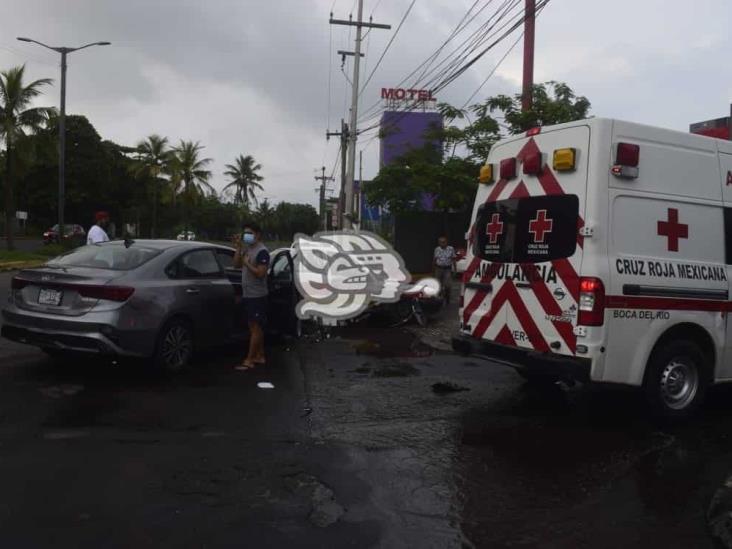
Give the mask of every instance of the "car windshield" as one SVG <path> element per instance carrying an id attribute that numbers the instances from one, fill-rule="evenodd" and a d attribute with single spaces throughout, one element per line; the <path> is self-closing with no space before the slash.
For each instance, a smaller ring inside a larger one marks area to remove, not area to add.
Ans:
<path id="1" fill-rule="evenodd" d="M 77 249 L 67 254 L 55 258 L 48 263 L 50 266 L 98 268 L 125 271 L 137 268 L 162 252 L 160 250 L 133 245 L 128 248 L 122 243 L 115 242 L 85 246 Z"/>

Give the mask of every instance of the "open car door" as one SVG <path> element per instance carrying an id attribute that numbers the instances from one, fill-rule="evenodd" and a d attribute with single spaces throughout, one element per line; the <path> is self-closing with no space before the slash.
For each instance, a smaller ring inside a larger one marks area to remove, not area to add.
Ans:
<path id="1" fill-rule="evenodd" d="M 295 284 L 293 259 L 290 250 L 283 250 L 276 254 L 271 262 L 268 277 L 269 294 L 268 331 L 297 337 L 301 336 L 301 321 L 296 317 L 295 307 L 300 298 Z"/>

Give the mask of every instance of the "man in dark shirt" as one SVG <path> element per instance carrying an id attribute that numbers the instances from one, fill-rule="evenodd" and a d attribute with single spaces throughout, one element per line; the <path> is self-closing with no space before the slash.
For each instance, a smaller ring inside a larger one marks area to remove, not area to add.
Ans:
<path id="1" fill-rule="evenodd" d="M 264 327 L 266 323 L 268 299 L 267 273 L 270 260 L 269 252 L 261 241 L 261 229 L 257 223 L 251 222 L 245 225 L 242 237 L 235 242 L 236 250 L 234 258 L 234 264 L 236 268 L 242 268 L 242 300 L 246 313 L 250 333 L 249 350 L 247 357 L 237 369 L 249 369 L 258 364 L 265 365 L 264 344 Z"/>

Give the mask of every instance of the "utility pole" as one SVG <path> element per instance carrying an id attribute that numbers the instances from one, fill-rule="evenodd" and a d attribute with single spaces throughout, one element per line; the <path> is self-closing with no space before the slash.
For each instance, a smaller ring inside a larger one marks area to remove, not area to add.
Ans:
<path id="1" fill-rule="evenodd" d="M 341 144 L 340 148 L 341 158 L 341 176 L 338 206 L 340 225 L 342 229 L 344 221 L 345 201 L 346 171 L 347 155 L 349 135 L 348 132 L 348 125 L 342 118 L 341 123 L 341 132 L 326 132 L 326 138 L 328 139 L 332 136 L 336 136 L 340 137 Z"/>
<path id="2" fill-rule="evenodd" d="M 353 53 L 354 60 L 352 84 L 352 100 L 350 112 L 348 157 L 345 190 L 345 211 L 343 217 L 343 228 L 352 229 L 355 166 L 356 156 L 356 145 L 358 133 L 357 129 L 359 86 L 359 73 L 361 56 L 362 31 L 364 27 L 372 29 L 390 29 L 391 25 L 378 24 L 371 22 L 363 22 L 363 0 L 358 0 L 357 21 L 353 21 L 351 17 L 347 20 L 335 20 L 331 13 L 330 24 L 344 25 L 356 27 L 355 51 Z"/>
<path id="3" fill-rule="evenodd" d="M 364 190 L 362 170 L 363 166 L 363 150 L 359 150 L 359 197 L 357 205 L 356 215 L 356 219 L 360 228 L 361 222 L 361 215 L 363 199 L 363 190 Z"/>
<path id="4" fill-rule="evenodd" d="M 324 165 L 321 169 L 323 174 L 320 176 L 315 176 L 315 180 L 321 181 L 321 184 L 319 188 L 320 196 L 320 211 L 319 211 L 323 230 L 327 230 L 327 216 L 325 196 L 326 186 L 327 181 L 333 181 L 334 178 L 325 175 L 326 169 Z"/>
<path id="5" fill-rule="evenodd" d="M 535 0 L 525 0 L 524 43 L 523 75 L 522 96 L 522 112 L 529 112 L 532 108 L 533 75 L 534 63 L 535 29 Z"/>

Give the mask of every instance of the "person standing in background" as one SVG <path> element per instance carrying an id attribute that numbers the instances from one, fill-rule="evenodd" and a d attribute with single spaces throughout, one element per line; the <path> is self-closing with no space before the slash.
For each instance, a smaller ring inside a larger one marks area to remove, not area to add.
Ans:
<path id="1" fill-rule="evenodd" d="M 433 256 L 433 267 L 436 279 L 440 282 L 441 292 L 445 303 L 449 303 L 451 290 L 452 276 L 456 255 L 454 248 L 447 244 L 447 239 L 444 235 L 438 238 L 438 246 L 435 248 Z"/>
<path id="2" fill-rule="evenodd" d="M 110 218 L 109 213 L 105 211 L 100 211 L 95 214 L 96 224 L 89 229 L 87 236 L 87 245 L 95 244 L 97 243 L 106 242 L 110 240 L 105 229 L 109 226 Z"/>
<path id="3" fill-rule="evenodd" d="M 244 370 L 250 369 L 257 365 L 264 365 L 266 361 L 264 351 L 264 328 L 266 323 L 268 304 L 268 296 L 267 273 L 270 260 L 269 252 L 261 241 L 261 230 L 258 224 L 252 222 L 245 224 L 242 238 L 236 238 L 234 243 L 236 250 L 234 258 L 234 266 L 242 269 L 242 301 L 246 314 L 250 335 L 248 356 L 237 369 Z"/>

